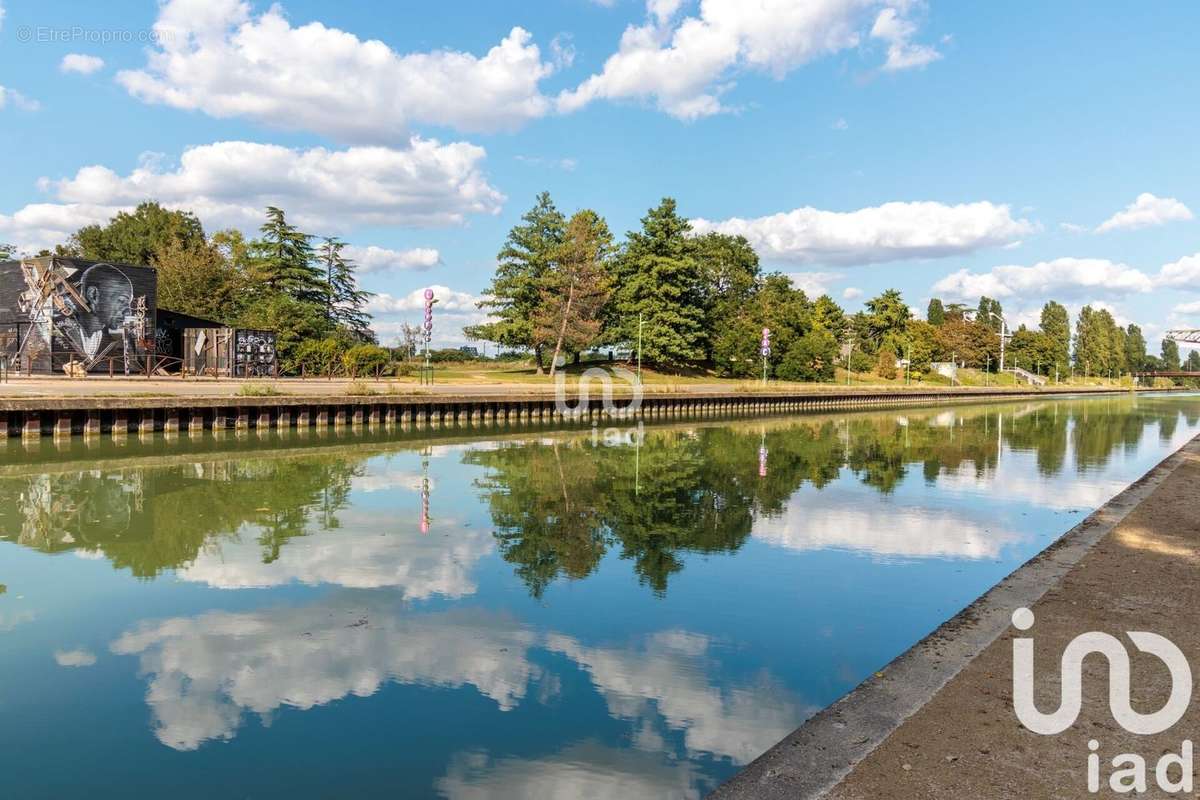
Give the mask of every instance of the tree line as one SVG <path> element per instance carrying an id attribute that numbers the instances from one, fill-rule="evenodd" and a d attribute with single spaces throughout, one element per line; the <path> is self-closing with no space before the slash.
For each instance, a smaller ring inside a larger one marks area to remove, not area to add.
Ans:
<path id="1" fill-rule="evenodd" d="M 149 200 L 129 212 L 120 212 L 104 225 L 95 224 L 81 228 L 66 242 L 56 247 L 53 254 L 91 260 L 155 266 L 157 273 L 158 306 L 235 327 L 275 331 L 281 368 L 289 373 L 305 369 L 322 374 L 331 369 L 365 372 L 391 360 L 389 351 L 377 346 L 366 304 L 372 295 L 358 286 L 353 261 L 344 255 L 345 243 L 336 237 L 315 237 L 290 224 L 283 209 L 268 206 L 258 236 L 250 239 L 234 228 L 207 234 L 194 212 L 167 209 Z"/>
<path id="2" fill-rule="evenodd" d="M 898 290 L 890 289 L 867 301 L 863 310 L 850 315 L 827 294 L 812 299 L 783 273 L 763 271 L 756 252 L 744 237 L 712 232 L 696 236 L 671 197 L 662 199 L 618 245 L 602 215 L 585 208 L 567 218 L 544 191 L 509 233 L 497 257 L 497 270 L 479 306 L 489 312 L 489 321 L 466 329 L 469 337 L 532 353 L 539 373 L 548 366 L 552 375 L 564 358 L 603 348 L 640 350 L 646 362 L 672 370 L 710 370 L 727 377 L 756 377 L 763 366 L 759 350 L 762 328 L 771 330 L 767 371 L 778 379 L 805 381 L 831 380 L 836 366 L 892 379 L 904 360 L 915 373 L 927 372 L 935 361 L 994 371 L 1000 367 L 1002 303 L 984 296 L 975 307 L 931 299 L 924 321 L 916 317 Z M 1118 376 L 1132 372 L 1181 369 L 1177 344 L 1164 339 L 1160 355 L 1151 355 L 1139 325 L 1118 326 L 1108 309 L 1084 306 L 1073 326 L 1067 308 L 1051 300 L 1042 309 L 1038 327 L 1009 330 L 1005 365 L 1044 375 Z M 1200 354 L 1192 353 L 1185 368 L 1200 370 Z"/>

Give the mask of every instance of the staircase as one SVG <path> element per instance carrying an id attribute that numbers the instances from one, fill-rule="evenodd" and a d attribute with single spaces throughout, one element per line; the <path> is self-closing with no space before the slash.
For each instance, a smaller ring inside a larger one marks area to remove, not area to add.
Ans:
<path id="1" fill-rule="evenodd" d="M 1004 371 L 1012 374 L 1021 380 L 1026 381 L 1029 385 L 1044 386 L 1048 383 L 1048 377 L 1037 375 L 1020 368 L 1011 368 Z"/>

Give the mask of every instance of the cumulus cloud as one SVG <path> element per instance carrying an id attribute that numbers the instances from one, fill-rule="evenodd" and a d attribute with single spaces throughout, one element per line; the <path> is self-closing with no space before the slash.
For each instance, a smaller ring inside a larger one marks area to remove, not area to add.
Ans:
<path id="1" fill-rule="evenodd" d="M 863 294 L 863 290 L 856 287 L 848 287 L 841 293 L 844 300 L 854 300 L 860 298 Z"/>
<path id="2" fill-rule="evenodd" d="M 94 665 L 98 658 L 91 652 L 82 648 L 64 651 L 55 651 L 54 658 L 57 664 L 64 667 L 88 667 Z"/>
<path id="3" fill-rule="evenodd" d="M 218 118 L 245 117 L 279 128 L 311 131 L 343 141 L 381 143 L 403 139 L 412 125 L 435 125 L 470 131 L 511 130 L 548 112 L 552 103 L 540 93 L 539 83 L 553 72 L 554 64 L 544 61 L 530 34 L 518 26 L 482 56 L 448 49 L 400 54 L 379 40 L 363 40 L 350 33 L 315 22 L 293 27 L 278 4 L 255 16 L 249 3 L 238 0 L 169 0 L 161 5 L 154 27 L 158 48 L 150 51 L 145 68 L 118 72 L 117 81 L 141 101 L 203 112 Z"/>
<path id="4" fill-rule="evenodd" d="M 0 110 L 10 107 L 24 111 L 35 111 L 39 109 L 40 105 L 37 101 L 27 97 L 16 90 L 2 86 L 0 86 Z"/>
<path id="5" fill-rule="evenodd" d="M 574 89 L 562 92 L 556 100 L 560 112 L 572 112 L 600 99 L 635 99 L 652 101 L 660 109 L 680 119 L 695 119 L 729 110 L 719 97 L 732 86 L 734 73 L 759 72 L 778 78 L 813 60 L 859 46 L 869 25 L 871 35 L 888 43 L 887 69 L 897 70 L 923 65 L 937 57 L 936 51 L 910 42 L 916 30 L 907 13 L 919 4 L 911 2 L 881 2 L 877 0 L 823 0 L 798 4 L 792 0 L 763 0 L 749 4 L 740 0 L 705 0 L 696 15 L 679 18 L 680 0 L 649 0 L 646 22 L 625 28 L 616 52 L 607 59 L 601 72 L 591 76 Z"/>
<path id="6" fill-rule="evenodd" d="M 425 271 L 441 263 L 441 257 L 438 249 L 428 248 L 418 248 L 403 250 L 394 250 L 376 246 L 363 247 L 348 245 L 343 249 L 343 256 L 355 262 L 360 273 L 377 273 L 397 271 Z"/>
<path id="7" fill-rule="evenodd" d="M 83 167 L 72 177 L 40 182 L 60 203 L 29 205 L 10 216 L 0 215 L 0 236 L 28 249 L 54 245 L 82 225 L 102 221 L 151 197 L 168 207 L 193 210 L 208 227 L 231 226 L 256 230 L 268 204 L 286 208 L 292 221 L 304 230 L 323 233 L 340 233 L 361 225 L 423 226 L 461 224 L 469 214 L 497 214 L 506 197 L 489 184 L 480 167 L 486 152 L 480 147 L 464 142 L 445 143 L 413 136 L 405 149 L 372 146 L 333 150 L 320 147 L 301 149 L 242 141 L 219 142 L 185 149 L 176 168 L 165 170 L 159 157 L 146 158 L 126 176 L 100 164 Z"/>
<path id="8" fill-rule="evenodd" d="M 334 602 L 306 608 L 278 608 L 249 613 L 217 612 L 145 623 L 119 637 L 110 647 L 116 655 L 138 655 L 142 673 L 150 677 L 146 698 L 155 719 L 155 735 L 164 745 L 180 751 L 197 750 L 205 741 L 234 738 L 246 712 L 267 717 L 286 706 L 304 711 L 348 697 L 369 697 L 387 682 L 445 687 L 472 686 L 506 712 L 516 706 L 539 671 L 525 656 L 536 635 L 508 617 L 472 609 L 406 616 L 384 608 L 352 606 Z"/>
<path id="9" fill-rule="evenodd" d="M 1200 314 L 1200 301 L 1193 301 L 1185 303 L 1179 304 L 1172 309 L 1173 313 L 1178 314 L 1189 315 Z"/>
<path id="10" fill-rule="evenodd" d="M 1187 221 L 1193 218 L 1192 212 L 1181 202 L 1174 198 L 1161 198 L 1149 193 L 1142 193 L 1131 204 L 1102 223 L 1096 229 L 1097 234 L 1117 230 L 1129 230 L 1162 225 L 1174 221 Z"/>
<path id="11" fill-rule="evenodd" d="M 912 43 L 912 38 L 917 34 L 917 26 L 912 20 L 904 18 L 898 10 L 890 7 L 882 10 L 876 18 L 871 31 L 871 37 L 887 43 L 887 57 L 882 69 L 886 71 L 898 71 L 922 67 L 943 57 L 936 49 L 930 46 Z"/>
<path id="12" fill-rule="evenodd" d="M 90 75 L 102 69 L 105 63 L 102 58 L 85 54 L 71 53 L 64 56 L 60 63 L 60 71 L 64 73 L 75 73 L 85 75 Z"/>
<path id="13" fill-rule="evenodd" d="M 983 295 L 995 298 L 1042 298 L 1053 297 L 1078 298 L 1088 295 L 1120 296 L 1151 291 L 1155 285 L 1154 278 L 1133 267 L 1103 259 L 1063 257 L 1031 266 L 1008 265 L 995 267 L 989 271 L 976 273 L 963 269 L 946 276 L 932 286 L 935 295 L 971 301 Z"/>
<path id="14" fill-rule="evenodd" d="M 828 285 L 844 277 L 841 273 L 831 272 L 790 272 L 786 274 L 795 288 L 802 291 L 812 299 L 829 293 Z"/>
<path id="15" fill-rule="evenodd" d="M 396 297 L 386 293 L 378 294 L 367 303 L 367 310 L 374 314 L 400 314 L 424 310 L 424 288 L 415 290 L 404 296 Z M 466 292 L 457 291 L 441 285 L 433 285 L 427 288 L 433 289 L 436 301 L 435 315 L 441 312 L 476 312 L 480 297 Z"/>
<path id="16" fill-rule="evenodd" d="M 906 259 L 931 258 L 965 254 L 987 247 L 1004 245 L 1037 230 L 1037 226 L 1026 219 L 1013 219 L 1008 206 L 984 201 L 950 206 L 939 202 L 891 202 L 850 212 L 829 211 L 806 207 L 754 219 L 733 218 L 722 221 L 692 220 L 694 231 L 699 234 L 715 231 L 727 234 L 745 236 L 764 257 L 803 263 L 822 263 L 852 266 Z"/>
<path id="17" fill-rule="evenodd" d="M 1174 288 L 1191 289 L 1200 291 L 1200 252 L 1167 264 L 1162 267 L 1156 279 L 1159 286 Z"/>

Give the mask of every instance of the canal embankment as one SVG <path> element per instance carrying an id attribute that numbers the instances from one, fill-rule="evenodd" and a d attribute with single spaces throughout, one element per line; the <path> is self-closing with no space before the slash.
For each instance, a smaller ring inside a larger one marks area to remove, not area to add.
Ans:
<path id="1" fill-rule="evenodd" d="M 830 800 L 925 799 L 1081 798 L 1098 796 L 1088 788 L 1089 766 L 1100 796 L 1116 796 L 1109 785 L 1136 786 L 1136 760 L 1112 762 L 1121 753 L 1144 759 L 1143 777 L 1153 796 L 1157 781 L 1180 782 L 1181 770 L 1173 755 L 1183 754 L 1200 728 L 1200 704 L 1192 703 L 1182 718 L 1162 733 L 1134 735 L 1115 720 L 1109 704 L 1109 666 L 1104 657 L 1090 656 L 1083 664 L 1081 711 L 1074 722 L 1059 735 L 1040 735 L 1024 727 L 1013 709 L 1013 638 L 1031 638 L 1034 643 L 1033 695 L 1040 710 L 1049 714 L 1061 705 L 1061 657 L 1069 642 L 1093 630 L 1117 637 L 1132 654 L 1132 707 L 1145 714 L 1165 707 L 1174 683 L 1167 669 L 1155 657 L 1135 651 L 1125 631 L 1147 631 L 1167 638 L 1189 657 L 1200 652 L 1200 629 L 1194 613 L 1200 605 L 1200 437 L 1190 442 L 976 601 L 836 703 L 816 715 L 713 794 L 720 800 L 826 798 Z M 1032 610 L 1034 624 L 1024 632 L 1013 627 L 1012 614 L 1020 607 Z M 1164 777 L 1155 775 L 1159 763 L 1171 764 Z"/>
<path id="2" fill-rule="evenodd" d="M 953 403 L 1125 393 L 1121 390 L 1056 387 L 1033 389 L 964 387 L 946 388 L 843 388 L 824 385 L 807 389 L 732 391 L 702 387 L 667 391 L 649 388 L 638 396 L 627 391 L 610 393 L 567 391 L 560 398 L 552 392 L 471 387 L 439 387 L 436 391 L 360 394 L 322 394 L 310 388 L 303 393 L 269 393 L 261 396 L 187 391 L 154 394 L 81 392 L 0 397 L 0 437 L 25 437 L 175 432 L 233 429 L 303 429 L 351 426 L 486 427 L 503 424 L 602 424 L 608 421 L 750 416 L 811 411 L 934 405 Z"/>

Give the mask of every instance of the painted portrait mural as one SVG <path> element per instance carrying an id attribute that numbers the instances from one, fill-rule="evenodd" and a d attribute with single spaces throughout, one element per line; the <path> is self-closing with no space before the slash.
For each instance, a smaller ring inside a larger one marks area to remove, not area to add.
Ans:
<path id="1" fill-rule="evenodd" d="M 17 272 L 7 268 L 3 277 L 5 295 L 15 289 L 15 308 L 5 308 L 7 319 L 21 326 L 17 355 L 20 369 L 33 373 L 87 371 L 127 373 L 140 371 L 145 365 L 139 357 L 154 352 L 154 319 L 156 276 L 153 269 L 53 257 L 21 261 Z M 17 277 L 22 283 L 13 286 Z"/>

